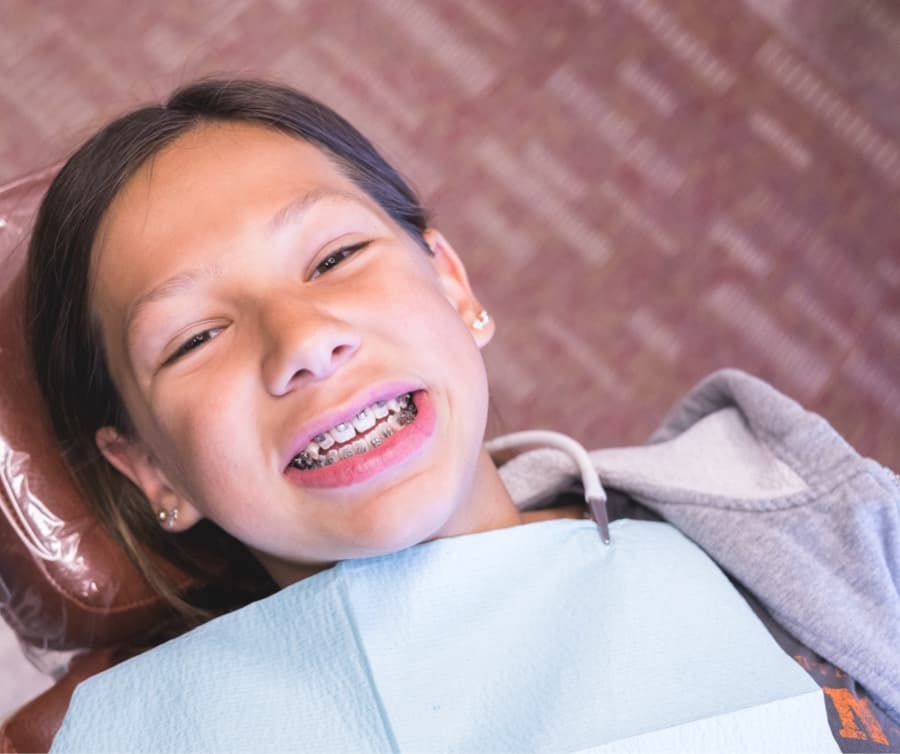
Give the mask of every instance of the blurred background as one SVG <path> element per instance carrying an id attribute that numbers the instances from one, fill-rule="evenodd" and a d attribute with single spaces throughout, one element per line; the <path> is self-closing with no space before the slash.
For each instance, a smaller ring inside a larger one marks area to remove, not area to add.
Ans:
<path id="1" fill-rule="evenodd" d="M 140 103 L 159 100 L 179 84 L 205 74 L 269 76 L 293 84 L 333 106 L 367 134 L 423 195 L 439 227 L 465 259 L 475 288 L 499 326 L 485 354 L 494 393 L 489 435 L 537 426 L 565 431 L 589 447 L 643 443 L 677 398 L 713 369 L 732 365 L 755 373 L 832 422 L 860 452 L 896 469 L 900 461 L 900 3 L 895 0 L 237 0 L 219 2 L 3 1 L 0 28 L 0 186 L 56 164 L 108 119 Z M 5 625 L 0 626 L 0 718 L 49 682 L 26 664 Z M 37 196 L 0 220 L 2 249 L 25 242 Z"/>

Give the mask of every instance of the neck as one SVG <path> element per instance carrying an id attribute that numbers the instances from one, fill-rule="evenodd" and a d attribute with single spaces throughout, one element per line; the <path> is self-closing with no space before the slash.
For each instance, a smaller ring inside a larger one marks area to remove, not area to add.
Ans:
<path id="1" fill-rule="evenodd" d="M 509 527 L 522 523 L 521 515 L 505 486 L 496 467 L 487 450 L 482 446 L 478 458 L 472 487 L 473 491 L 470 504 L 461 508 L 438 532 L 433 538 L 456 536 Z"/>
<path id="2" fill-rule="evenodd" d="M 488 451 L 482 447 L 477 464 L 473 489 L 477 491 L 473 494 L 472 503 L 449 521 L 434 535 L 427 540 L 470 534 L 558 518 L 583 518 L 586 513 L 586 507 L 583 503 L 524 512 L 519 510 L 510 496 Z"/>
<path id="3" fill-rule="evenodd" d="M 569 506 L 526 512 L 521 512 L 512 500 L 488 451 L 482 446 L 478 455 L 472 479 L 470 500 L 461 506 L 431 535 L 421 541 L 426 541 L 477 533 L 555 518 L 582 518 L 585 509 L 583 505 Z M 301 580 L 333 566 L 335 563 L 304 563 L 283 561 L 255 550 L 255 555 L 278 583 L 283 586 Z"/>

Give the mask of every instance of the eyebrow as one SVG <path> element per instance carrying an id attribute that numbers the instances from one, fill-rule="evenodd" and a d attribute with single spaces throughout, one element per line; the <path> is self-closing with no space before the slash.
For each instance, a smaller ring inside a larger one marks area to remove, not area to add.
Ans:
<path id="1" fill-rule="evenodd" d="M 160 300 L 171 297 L 193 287 L 202 280 L 207 280 L 220 274 L 222 269 L 216 265 L 207 267 L 193 268 L 174 275 L 148 291 L 140 295 L 130 306 L 126 319 L 125 332 L 127 338 L 135 324 L 139 320 L 150 305 Z"/>
<path id="2" fill-rule="evenodd" d="M 221 275 L 222 269 L 219 264 L 189 269 L 176 274 L 137 297 L 130 306 L 126 317 L 125 330 L 127 338 L 135 324 L 151 304 L 163 299 L 182 293 L 203 281 Z M 314 189 L 297 197 L 276 212 L 268 222 L 266 228 L 267 233 L 275 233 L 289 225 L 299 223 L 313 205 L 330 198 L 338 198 L 359 201 L 352 193 L 335 190 Z"/>
<path id="3" fill-rule="evenodd" d="M 274 233 L 287 225 L 300 221 L 312 205 L 327 199 L 339 198 L 359 201 L 358 197 L 348 192 L 336 190 L 313 189 L 291 201 L 275 213 L 268 224 L 267 230 Z"/>

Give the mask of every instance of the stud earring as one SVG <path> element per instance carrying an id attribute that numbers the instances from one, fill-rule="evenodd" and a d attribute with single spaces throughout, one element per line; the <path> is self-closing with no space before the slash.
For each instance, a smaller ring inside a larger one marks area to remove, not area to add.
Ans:
<path id="1" fill-rule="evenodd" d="M 476 319 L 473 321 L 472 326 L 474 329 L 479 331 L 484 330 L 487 326 L 490 320 L 488 313 L 484 310 L 482 310 Z"/>
<path id="2" fill-rule="evenodd" d="M 162 509 L 156 514 L 161 526 L 166 526 L 169 530 L 174 529 L 178 516 L 178 508 L 174 508 L 170 511 Z"/>

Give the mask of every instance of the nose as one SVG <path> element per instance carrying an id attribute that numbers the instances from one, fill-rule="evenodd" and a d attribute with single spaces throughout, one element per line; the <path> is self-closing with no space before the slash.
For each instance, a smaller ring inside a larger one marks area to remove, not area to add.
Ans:
<path id="1" fill-rule="evenodd" d="M 309 306 L 283 305 L 270 306 L 263 316 L 263 324 L 265 348 L 262 363 L 262 377 L 268 391 L 275 396 L 285 395 L 304 382 L 321 380 L 330 376 L 354 355 L 360 344 L 360 334 L 348 323 L 332 315 Z"/>

